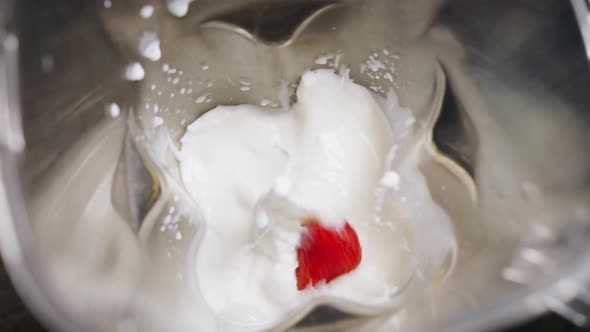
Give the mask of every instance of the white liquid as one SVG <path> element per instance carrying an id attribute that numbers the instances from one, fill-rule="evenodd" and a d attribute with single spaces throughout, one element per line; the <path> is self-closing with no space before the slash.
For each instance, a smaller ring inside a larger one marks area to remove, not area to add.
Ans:
<path id="1" fill-rule="evenodd" d="M 404 163 L 404 168 L 396 172 L 389 169 L 392 153 L 410 129 L 412 115 L 393 108 L 401 124 L 390 128 L 382 107 L 369 90 L 326 69 L 303 73 L 297 92 L 297 102 L 290 110 L 270 111 L 252 105 L 218 106 L 189 125 L 181 140 L 180 171 L 184 186 L 203 211 L 207 228 L 197 259 L 197 275 L 199 287 L 205 300 L 217 314 L 237 324 L 265 325 L 276 321 L 289 310 L 305 303 L 315 296 L 326 295 L 366 303 L 385 303 L 393 290 L 401 287 L 414 272 L 410 264 L 405 230 L 410 230 L 409 223 L 424 225 L 432 219 L 402 221 L 406 213 L 419 219 L 424 213 L 442 220 L 444 230 L 448 223 L 446 216 L 430 198 L 423 177 L 411 163 Z M 297 215 L 281 204 L 281 196 L 320 216 L 323 221 L 339 223 L 344 217 L 356 229 L 363 251 L 362 261 L 357 269 L 315 289 L 297 290 L 295 274 L 297 263 L 295 251 L 301 230 Z M 450 249 L 446 243 L 434 240 L 418 253 L 428 258 L 427 266 L 438 268 Z M 396 199 L 385 199 L 387 191 L 397 191 Z M 418 205 L 427 212 L 409 213 L 415 207 L 409 203 Z M 404 192 L 407 184 L 415 185 L 419 188 Z M 446 233 L 438 233 L 446 241 Z"/>

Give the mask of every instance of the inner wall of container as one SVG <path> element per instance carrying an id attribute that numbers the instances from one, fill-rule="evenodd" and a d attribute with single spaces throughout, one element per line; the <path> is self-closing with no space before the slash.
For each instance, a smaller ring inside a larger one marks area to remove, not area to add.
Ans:
<path id="1" fill-rule="evenodd" d="M 234 32 L 215 29 L 202 29 L 196 34 L 170 33 L 162 38 L 163 60 L 157 64 L 146 63 L 146 78 L 141 85 L 141 101 L 135 105 L 131 121 L 136 121 L 136 130 L 132 132 L 145 154 L 161 171 L 161 181 L 182 190 L 172 147 L 168 150 L 162 146 L 177 140 L 184 132 L 184 128 L 200 115 L 218 104 L 228 105 L 247 103 L 267 106 L 270 111 L 279 110 L 287 103 L 294 101 L 294 91 L 300 76 L 307 69 L 330 68 L 343 74 L 347 71 L 353 79 L 383 97 L 391 88 L 398 93 L 403 104 L 411 107 L 422 126 L 426 126 L 428 118 L 438 111 L 433 104 L 438 90 L 444 89 L 444 82 L 436 82 L 435 78 L 440 69 L 427 44 L 419 42 L 394 42 L 370 20 L 357 19 L 361 17 L 376 19 L 374 15 L 359 16 L 356 8 L 340 7 L 326 12 L 304 30 L 293 44 L 280 47 L 253 42 Z M 141 233 L 155 252 L 166 252 L 171 245 L 161 238 L 174 238 L 177 233 L 162 234 L 160 226 L 167 216 L 165 212 L 152 220 L 152 226 L 144 225 Z M 196 255 L 190 251 L 175 258 L 184 265 L 178 272 L 190 285 Z M 196 239 L 187 236 L 182 232 L 182 242 L 194 243 Z M 168 270 L 160 277 L 165 279 L 175 274 Z M 364 34 L 374 36 L 367 43 Z"/>
<path id="2" fill-rule="evenodd" d="M 471 309 L 503 296 L 522 285 L 507 281 L 501 272 L 512 264 L 514 252 L 532 224 L 546 225 L 549 230 L 558 232 L 579 203 L 585 201 L 586 188 L 581 185 L 588 162 L 583 149 L 585 124 L 575 120 L 557 95 L 537 84 L 519 82 L 520 77 L 497 76 L 468 64 L 467 50 L 448 29 L 435 25 L 427 29 L 437 5 L 418 4 L 400 17 L 400 7 L 383 2 L 363 2 L 326 12 L 290 46 L 278 47 L 255 44 L 231 32 L 199 28 L 199 23 L 210 11 L 197 11 L 184 19 L 176 19 L 158 6 L 153 20 L 146 22 L 138 17 L 139 2 L 100 10 L 104 32 L 82 19 L 71 26 L 84 26 L 84 36 L 113 42 L 92 45 L 117 60 L 108 65 L 81 59 L 56 68 L 74 78 L 81 72 L 96 71 L 96 75 L 88 79 L 102 82 L 102 88 L 72 84 L 78 80 L 64 80 L 64 87 L 73 86 L 70 90 L 28 89 L 38 84 L 24 78 L 25 93 L 36 90 L 38 99 L 46 99 L 49 111 L 35 114 L 35 104 L 25 104 L 25 129 L 29 145 L 23 161 L 30 218 L 57 302 L 79 319 L 103 330 L 115 330 L 122 324 L 136 324 L 140 330 L 182 329 L 214 323 L 196 312 L 208 313 L 190 281 L 191 242 L 199 233 L 198 214 L 189 201 L 176 221 L 183 238 L 177 241 L 176 232 L 159 232 L 159 225 L 170 207 L 183 205 L 182 190 L 178 196 L 172 158 L 166 156 L 169 168 L 153 165 L 162 181 L 161 195 L 146 218 L 148 224 L 137 235 L 115 205 L 116 177 L 128 129 L 127 121 L 137 125 L 133 135 L 144 135 L 148 147 L 159 136 L 153 125 L 155 116 L 161 117 L 174 143 L 182 134 L 185 126 L 217 104 L 260 103 L 267 99 L 271 105 L 280 104 L 281 89 L 292 90 L 302 71 L 311 68 L 347 66 L 354 81 L 383 93 L 392 87 L 399 94 L 402 104 L 411 108 L 419 117 L 427 112 L 433 91 L 433 74 L 437 61 L 443 65 L 449 89 L 455 94 L 457 106 L 472 119 L 479 143 L 474 173 L 478 190 L 477 202 L 473 202 L 463 183 L 438 164 L 427 160 L 420 166 L 427 176 L 432 195 L 447 211 L 454 221 L 460 248 L 459 262 L 449 282 L 434 285 L 395 317 L 361 325 L 369 329 L 390 325 L 412 326 Z M 147 78 L 134 85 L 120 81 L 120 68 L 126 63 L 140 59 L 135 46 L 141 32 L 147 29 L 157 30 L 162 44 L 163 59 L 157 64 L 142 60 Z M 124 115 L 114 120 L 105 111 L 106 104 L 118 102 Z M 65 38 L 74 44 L 84 39 L 74 34 Z M 545 147 L 559 156 L 547 161 Z M 371 65 L 379 66 L 371 57 L 387 67 L 373 72 Z M 146 149 L 151 162 L 160 160 Z M 559 273 L 557 268 L 546 273 Z"/>

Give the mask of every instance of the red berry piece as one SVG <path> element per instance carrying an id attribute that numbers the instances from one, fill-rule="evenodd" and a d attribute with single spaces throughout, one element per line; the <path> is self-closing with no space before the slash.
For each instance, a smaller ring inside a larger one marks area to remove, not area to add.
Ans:
<path id="1" fill-rule="evenodd" d="M 297 258 L 299 264 L 295 271 L 297 280 L 297 289 L 302 290 L 310 286 L 315 286 L 319 283 L 323 282 L 328 283 L 336 278 L 353 270 L 360 264 L 362 253 L 359 240 L 355 231 L 347 221 L 341 226 L 327 226 L 322 224 L 318 221 L 312 219 L 307 222 L 301 235 L 299 245 L 297 248 Z"/>

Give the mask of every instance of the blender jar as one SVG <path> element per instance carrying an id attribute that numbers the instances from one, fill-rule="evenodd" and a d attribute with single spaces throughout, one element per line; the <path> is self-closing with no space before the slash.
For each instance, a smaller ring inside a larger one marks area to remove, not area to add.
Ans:
<path id="1" fill-rule="evenodd" d="M 490 329 L 552 309 L 583 325 L 586 320 L 582 304 L 587 300 L 589 219 L 588 200 L 588 95 L 583 91 L 590 77 L 586 55 L 573 10 L 584 10 L 578 2 L 548 1 L 411 1 L 407 0 L 321 1 L 165 1 L 127 0 L 84 1 L 62 0 L 49 4 L 34 0 L 21 0 L 2 4 L 2 75 L 0 211 L 2 215 L 0 237 L 3 257 L 20 292 L 36 313 L 56 329 L 99 331 L 223 330 L 239 328 L 213 314 L 198 292 L 194 264 L 204 227 L 199 208 L 183 190 L 175 155 L 186 126 L 216 105 L 263 104 L 272 109 L 294 102 L 293 92 L 303 71 L 318 68 L 349 71 L 350 78 L 381 96 L 394 89 L 401 105 L 412 110 L 422 134 L 419 168 L 425 176 L 431 196 L 452 219 L 458 254 L 447 279 L 435 277 L 415 286 L 390 307 L 376 310 L 336 299 L 312 302 L 287 314 L 281 321 L 263 328 L 272 330 L 463 331 Z M 138 42 L 157 35 L 161 54 L 147 60 Z M 144 5 L 152 5 L 153 14 L 144 13 Z"/>

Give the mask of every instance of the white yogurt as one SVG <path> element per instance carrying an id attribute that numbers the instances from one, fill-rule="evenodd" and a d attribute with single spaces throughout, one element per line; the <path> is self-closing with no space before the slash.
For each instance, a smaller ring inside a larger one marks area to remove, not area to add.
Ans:
<path id="1" fill-rule="evenodd" d="M 261 326 L 275 322 L 288 311 L 319 295 L 328 295 L 368 304 L 383 303 L 388 300 L 392 289 L 401 288 L 413 273 L 410 254 L 401 248 L 408 244 L 406 237 L 414 220 L 404 220 L 405 209 L 410 209 L 409 204 L 397 204 L 399 199 L 384 199 L 388 190 L 399 198 L 405 194 L 404 184 L 415 184 L 423 191 L 415 190 L 407 197 L 420 201 L 422 209 L 436 209 L 436 218 L 447 218 L 430 198 L 422 176 L 412 163 L 404 163 L 404 169 L 396 172 L 389 169 L 392 149 L 400 140 L 390 126 L 378 101 L 369 90 L 329 70 L 317 70 L 304 73 L 297 90 L 297 103 L 289 110 L 271 111 L 252 105 L 218 106 L 189 125 L 181 140 L 180 173 L 185 188 L 202 209 L 206 222 L 206 232 L 198 254 L 196 268 L 199 287 L 205 300 L 217 314 L 236 324 Z M 285 201 L 317 214 L 326 222 L 341 222 L 345 217 L 356 230 L 363 250 L 362 260 L 357 269 L 315 289 L 297 290 L 295 274 L 297 263 L 295 250 L 301 230 L 298 220 L 301 213 L 285 205 Z M 438 246 L 438 255 L 443 258 L 447 255 L 449 248 Z"/>

